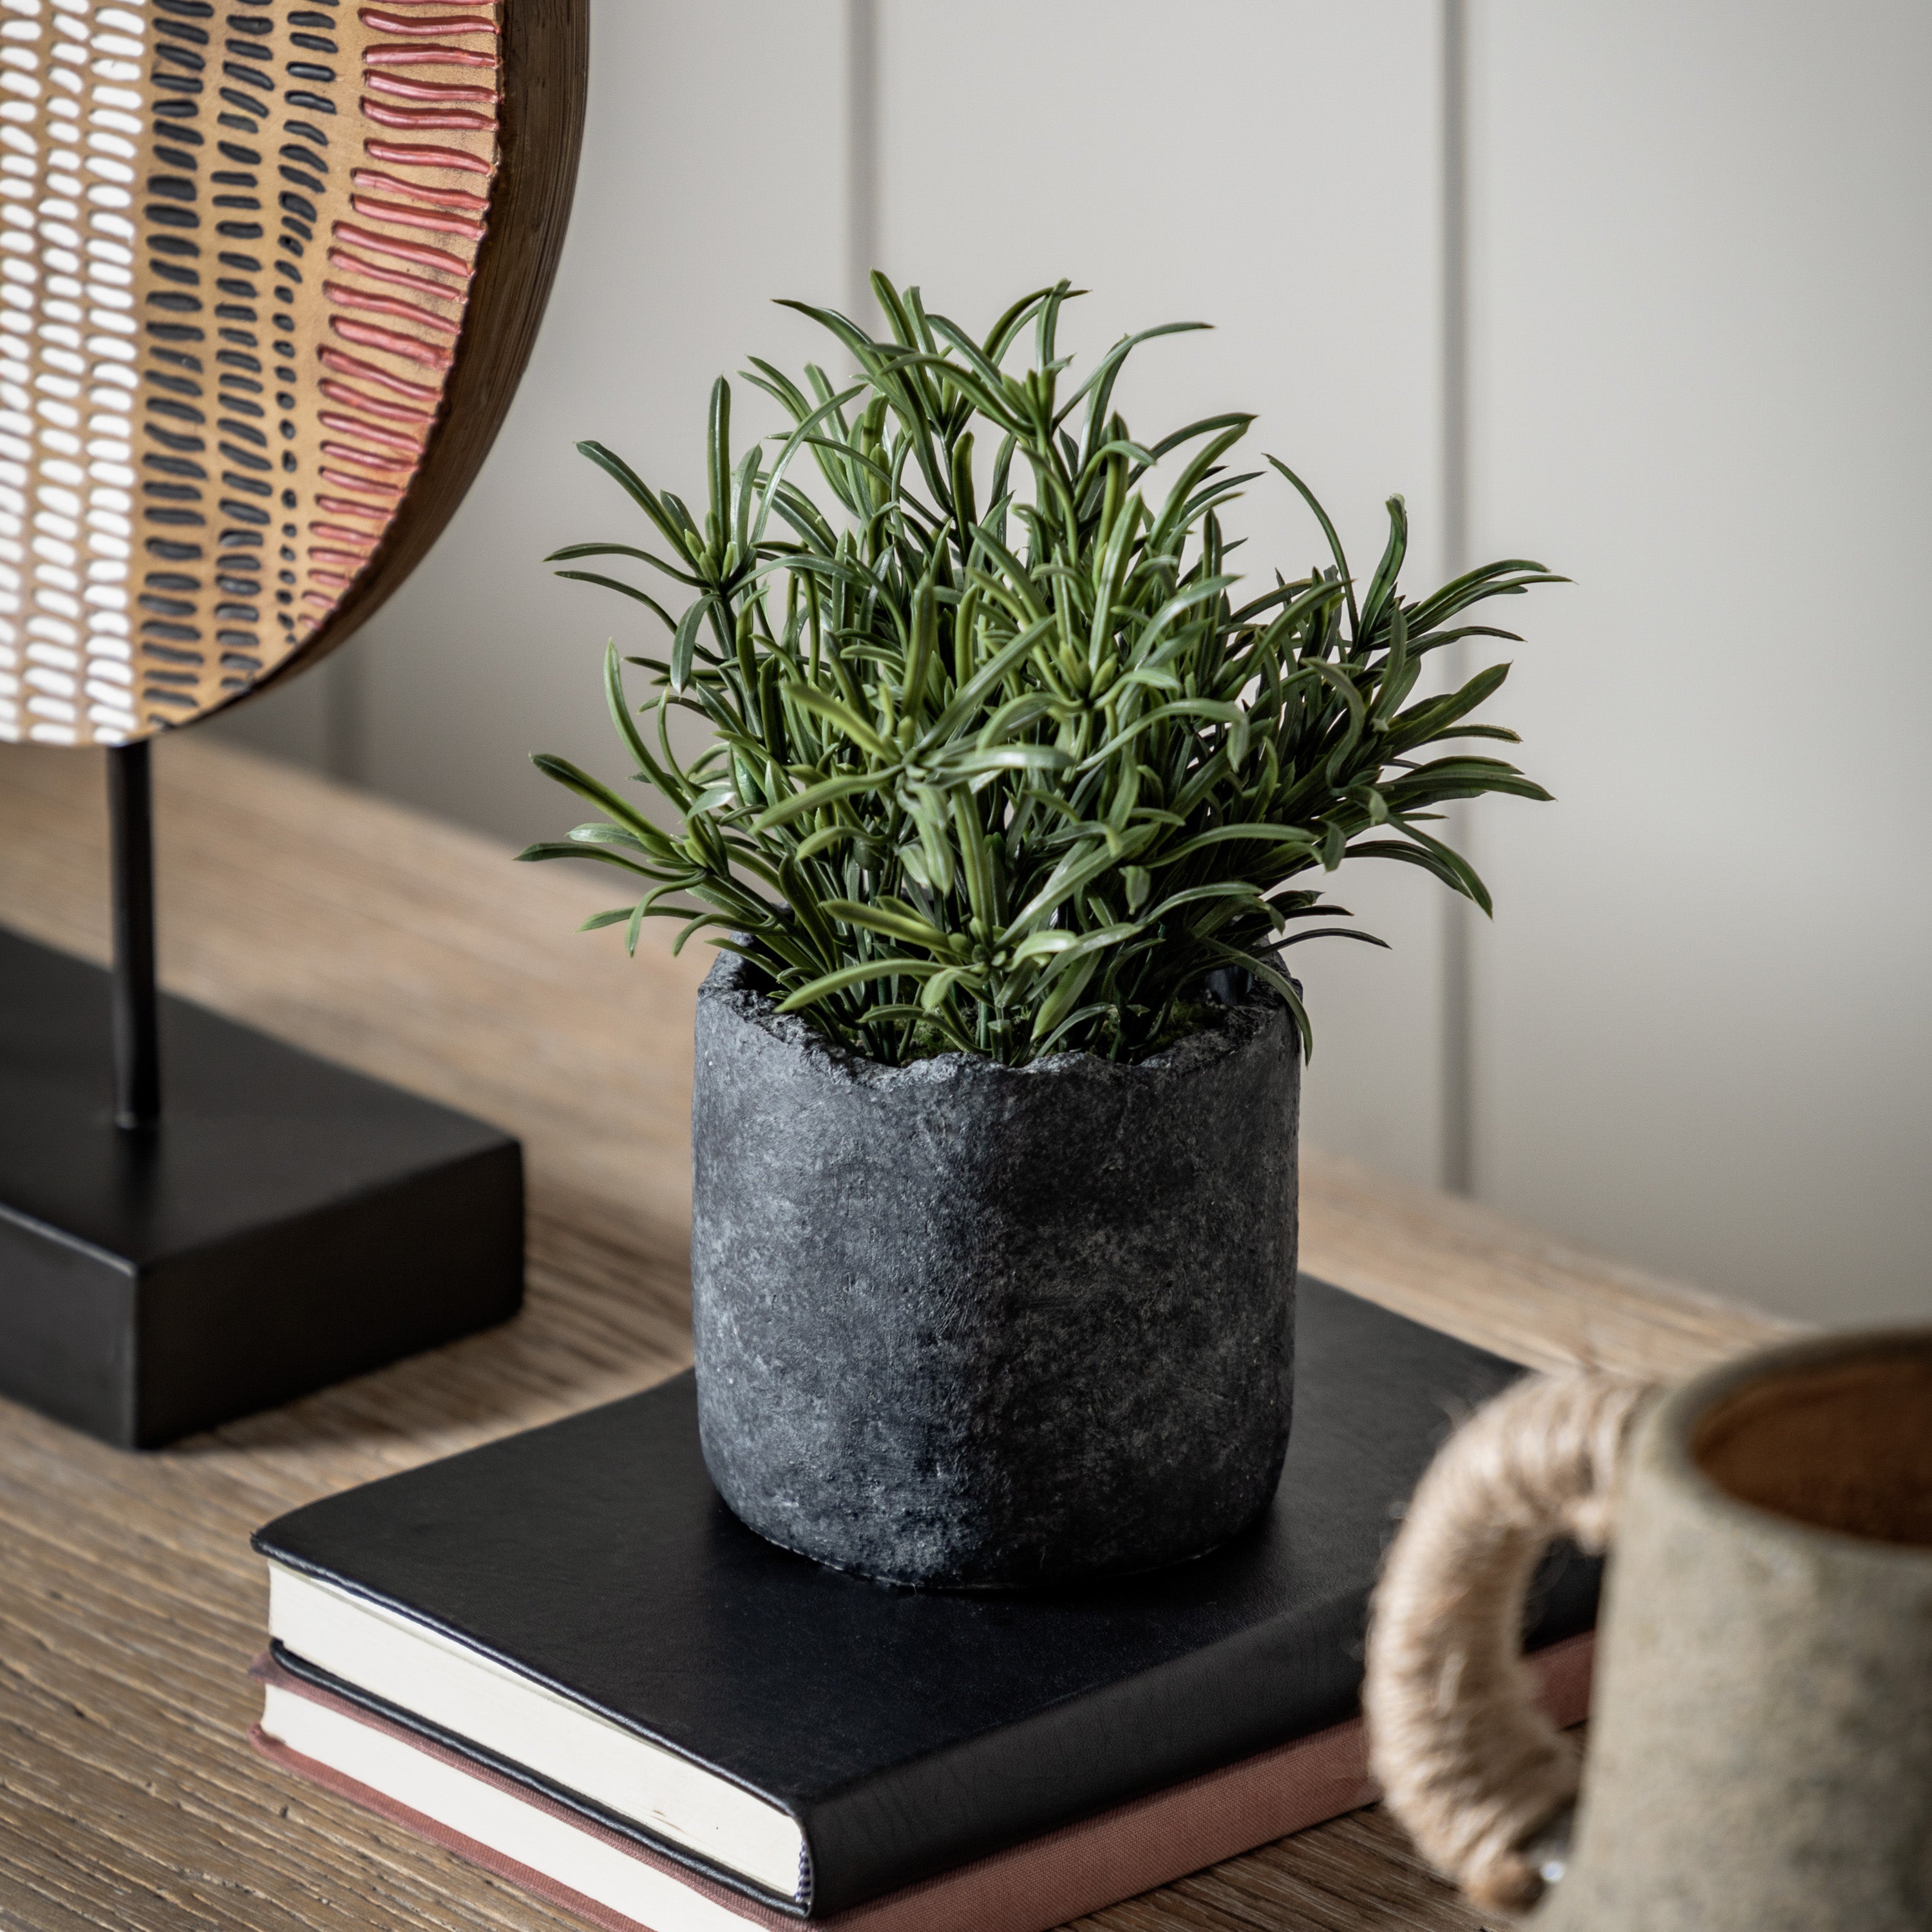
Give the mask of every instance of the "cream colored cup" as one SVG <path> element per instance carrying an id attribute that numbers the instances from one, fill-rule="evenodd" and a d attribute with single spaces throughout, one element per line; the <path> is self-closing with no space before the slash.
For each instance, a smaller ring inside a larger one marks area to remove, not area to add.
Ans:
<path id="1" fill-rule="evenodd" d="M 1550 1888 L 1529 1922 L 1542 1932 L 1921 1932 L 1932 1929 L 1932 1330 L 1810 1340 L 1750 1354 L 1660 1397 L 1606 1376 L 1532 1378 L 1505 1394 L 1453 1438 L 1418 1492 L 1378 1591 L 1364 1695 L 1378 1776 L 1420 1846 L 1485 1905 L 1522 1907 Z M 1567 1828 L 1577 1778 L 1574 1753 L 1537 1713 L 1516 1652 L 1524 1587 L 1538 1552 L 1556 1533 L 1597 1543 L 1612 1532 L 1581 1810 Z"/>

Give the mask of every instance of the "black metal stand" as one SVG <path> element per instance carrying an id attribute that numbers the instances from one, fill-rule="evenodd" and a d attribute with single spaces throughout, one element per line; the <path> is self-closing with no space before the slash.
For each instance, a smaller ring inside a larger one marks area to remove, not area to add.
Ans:
<path id="1" fill-rule="evenodd" d="M 114 950 L 112 1034 L 115 1060 L 115 1118 L 117 1126 L 130 1132 L 150 1129 L 159 1122 L 161 1104 L 150 746 L 142 740 L 107 752 Z"/>
<path id="2" fill-rule="evenodd" d="M 0 1393 L 124 1447 L 152 1448 L 508 1318 L 521 1304 L 524 1226 L 520 1147 L 498 1129 L 330 1064 L 157 990 L 149 748 L 142 743 L 109 753 L 116 957 L 112 974 L 0 928 Z"/>

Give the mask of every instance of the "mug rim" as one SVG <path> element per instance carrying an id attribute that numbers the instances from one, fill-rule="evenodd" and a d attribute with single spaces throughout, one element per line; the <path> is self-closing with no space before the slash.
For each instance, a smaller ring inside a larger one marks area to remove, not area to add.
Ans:
<path id="1" fill-rule="evenodd" d="M 1663 1473 L 1705 1507 L 1760 1534 L 1771 1534 L 1792 1546 L 1816 1547 L 1822 1540 L 1837 1554 L 1856 1550 L 1888 1568 L 1932 1570 L 1932 1546 L 1899 1543 L 1804 1520 L 1738 1496 L 1717 1482 L 1696 1460 L 1691 1447 L 1698 1425 L 1720 1404 L 1768 1376 L 1822 1367 L 1904 1346 L 1932 1351 L 1932 1325 L 1922 1323 L 1804 1336 L 1753 1349 L 1717 1364 L 1664 1394 L 1652 1410 L 1647 1432 L 1652 1453 L 1661 1460 Z"/>

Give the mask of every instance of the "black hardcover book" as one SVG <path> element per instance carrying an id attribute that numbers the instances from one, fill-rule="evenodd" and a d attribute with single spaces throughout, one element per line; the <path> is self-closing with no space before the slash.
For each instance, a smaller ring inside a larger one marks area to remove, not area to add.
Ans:
<path id="1" fill-rule="evenodd" d="M 1299 1293 L 1296 1411 L 1286 1471 L 1273 1511 L 1257 1528 L 1202 1559 L 1142 1577 L 1033 1596 L 927 1594 L 869 1584 L 771 1546 L 738 1523 L 711 1488 L 700 1454 L 692 1377 L 295 1510 L 257 1533 L 254 1546 L 272 1561 L 278 1654 L 291 1671 L 460 1748 L 782 1910 L 820 1917 L 1349 1718 L 1357 1708 L 1366 1600 L 1401 1507 L 1454 1420 L 1521 1374 L 1516 1366 L 1305 1276 Z M 1534 1599 L 1532 1647 L 1580 1633 L 1594 1622 L 1598 1566 L 1568 1552 L 1552 1556 Z"/>

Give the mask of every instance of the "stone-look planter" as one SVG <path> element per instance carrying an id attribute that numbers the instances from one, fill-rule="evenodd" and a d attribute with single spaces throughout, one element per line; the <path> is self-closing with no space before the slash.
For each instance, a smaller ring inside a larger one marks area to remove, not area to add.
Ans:
<path id="1" fill-rule="evenodd" d="M 692 1271 L 700 1418 L 706 1466 L 734 1512 L 766 1538 L 842 1569 L 907 1585 L 1011 1588 L 1146 1569 L 1202 1553 L 1250 1524 L 1272 1498 L 1286 1452 L 1291 1412 L 1300 1052 L 1286 1012 L 1258 1000 L 1136 1066 L 1064 1054 L 1017 1070 L 956 1053 L 891 1070 L 842 1052 L 764 997 L 751 969 L 726 955 L 704 983 L 698 1016 Z"/>

